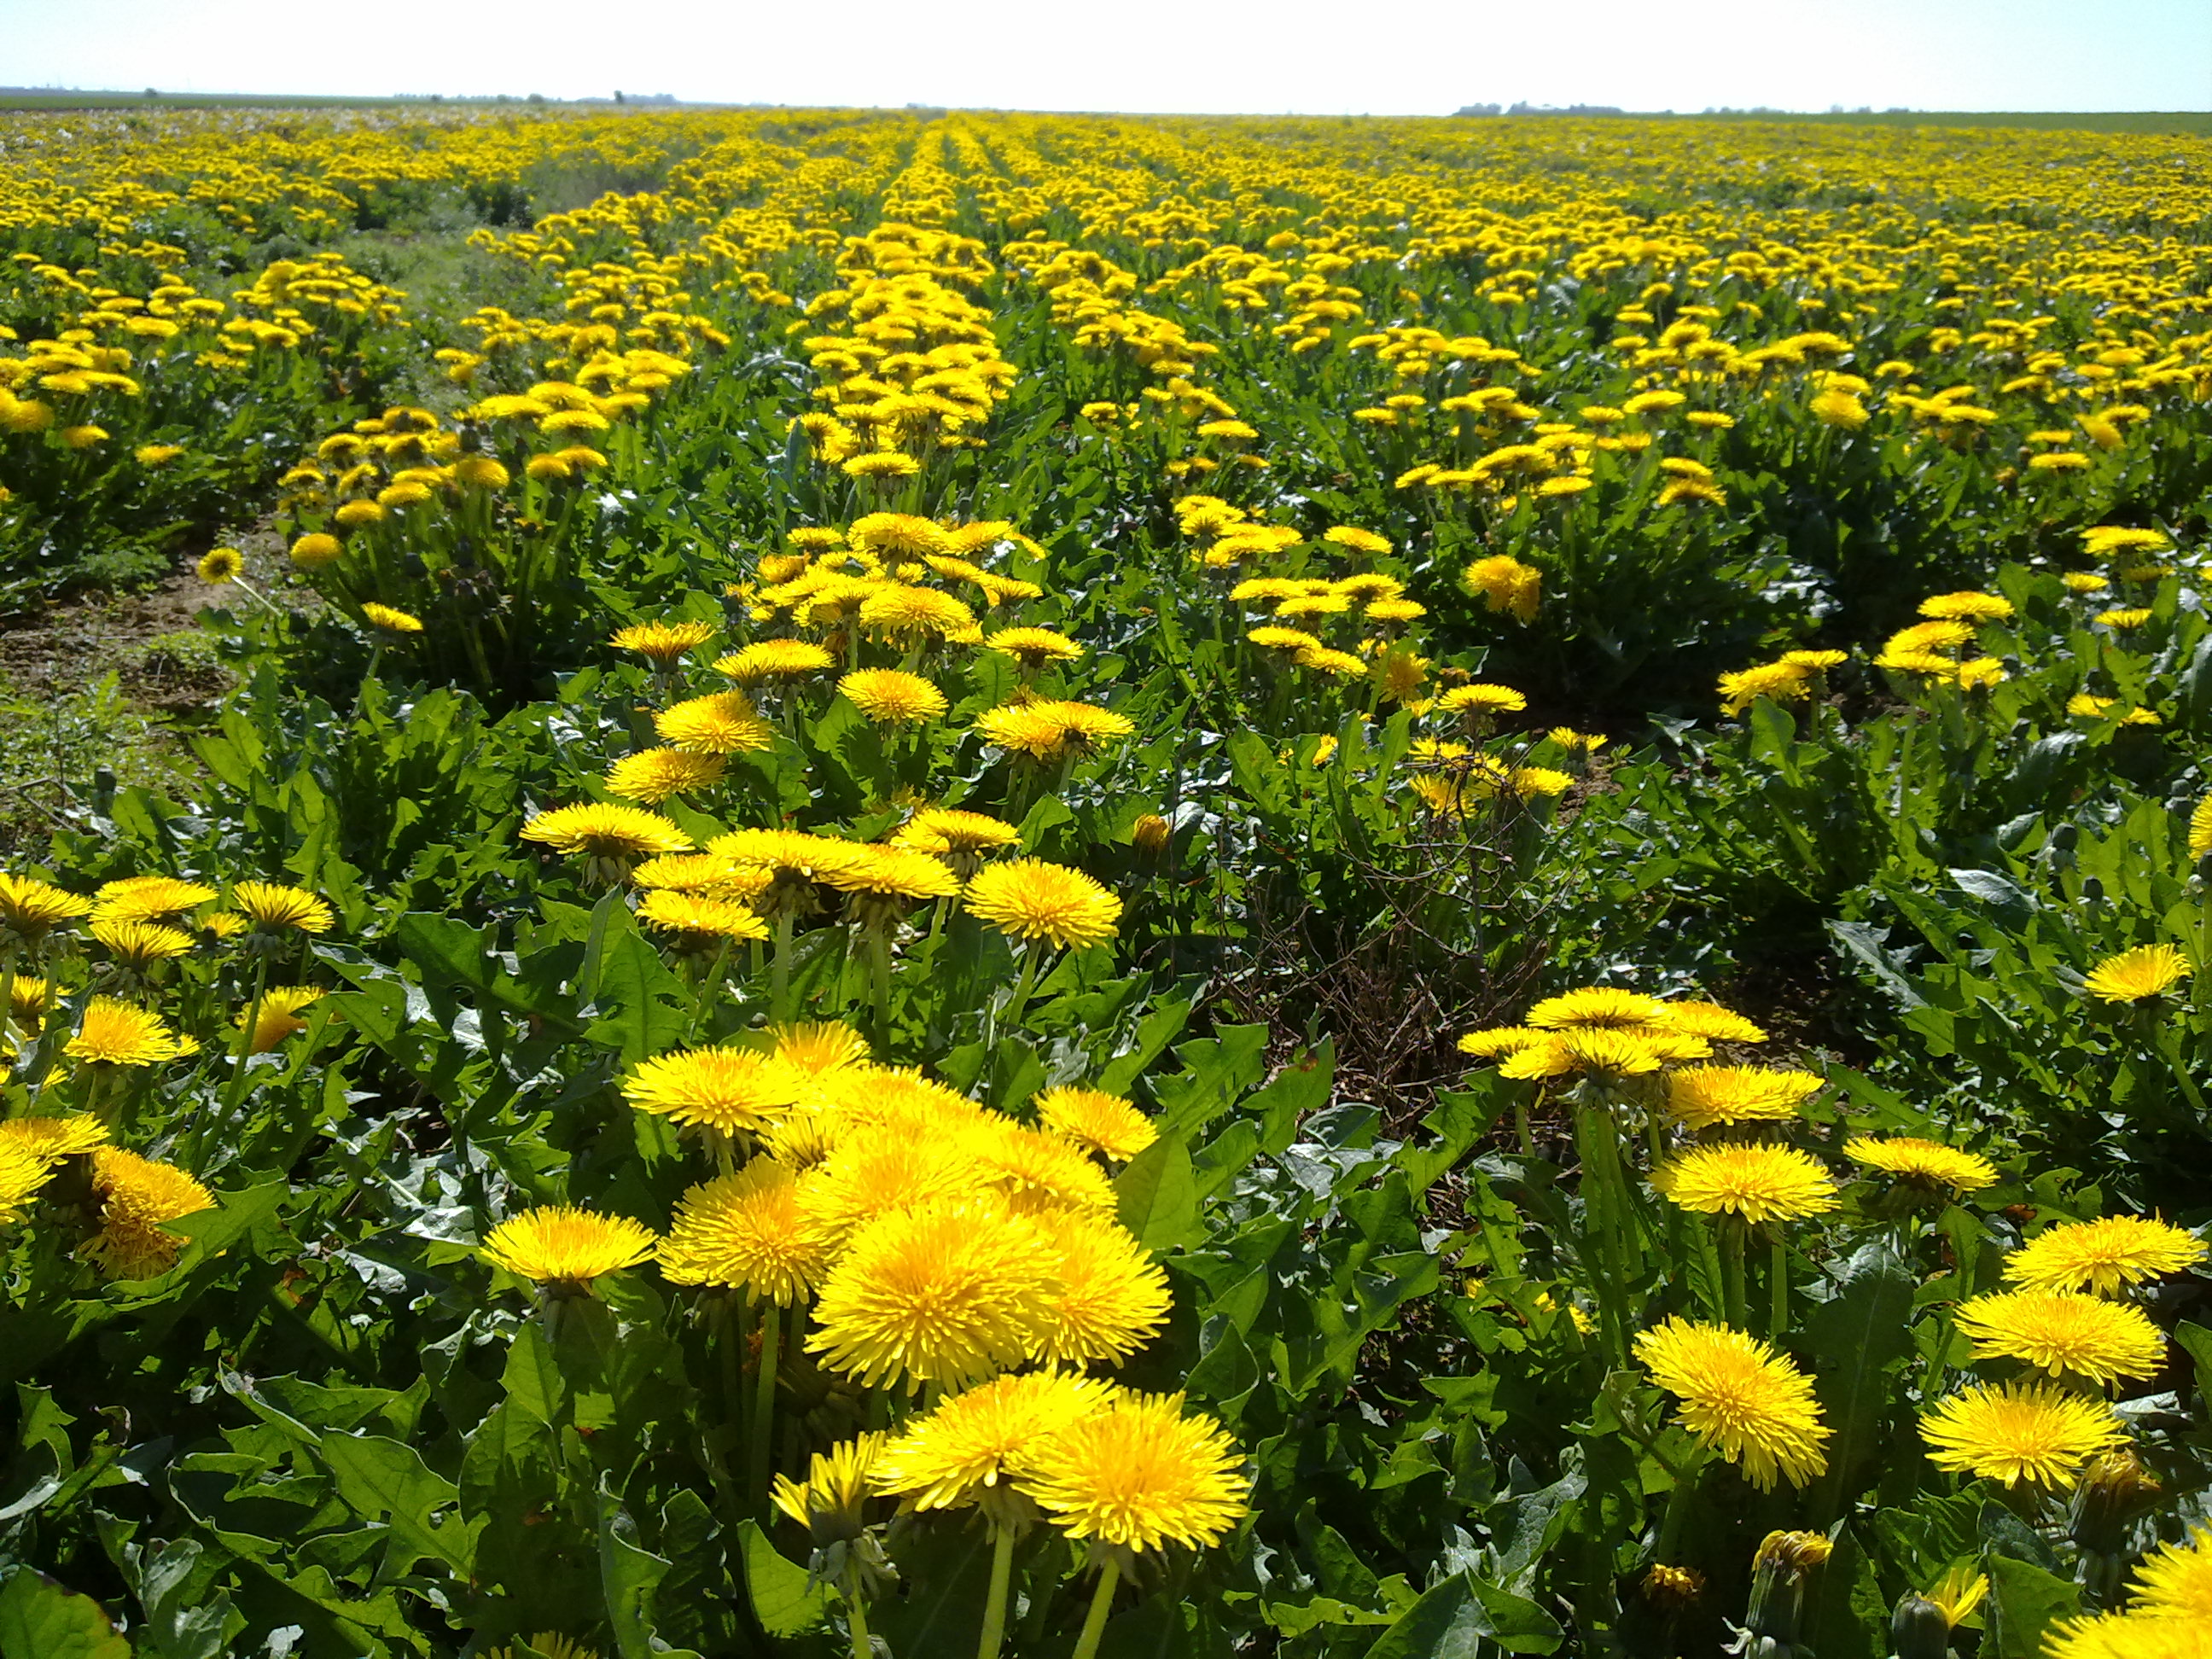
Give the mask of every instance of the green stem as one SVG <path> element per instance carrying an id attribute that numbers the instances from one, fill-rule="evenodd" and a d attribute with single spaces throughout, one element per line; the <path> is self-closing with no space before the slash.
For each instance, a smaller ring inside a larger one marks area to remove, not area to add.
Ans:
<path id="1" fill-rule="evenodd" d="M 872 1649 L 868 1632 L 864 1601 L 860 1589 L 860 1574 L 857 1561 L 848 1565 L 844 1586 L 847 1601 L 848 1626 L 854 1659 L 872 1659 Z"/>
<path id="2" fill-rule="evenodd" d="M 1110 1610 L 1112 1597 L 1119 1576 L 1119 1562 L 1109 1554 L 1101 1566 L 1098 1583 L 1073 1659 L 1094 1659 Z"/>
<path id="3" fill-rule="evenodd" d="M 12 943 L 0 955 L 0 1054 L 3 1054 L 14 1042 L 13 998 L 16 973 L 16 948 Z M 12 1071 L 12 1060 L 0 1060 L 0 1065 Z"/>
<path id="4" fill-rule="evenodd" d="M 259 1013 L 264 1002 L 268 969 L 268 957 L 257 954 L 254 988 L 243 1030 L 240 1033 L 232 1073 L 219 1109 L 207 1129 L 227 1133 L 243 1099 L 246 1072 L 258 1029 Z M 196 1176 L 203 1170 L 210 1133 L 195 1133 L 186 1165 Z"/>
<path id="5" fill-rule="evenodd" d="M 890 970 L 890 923 L 869 927 L 867 935 L 871 969 L 873 1036 L 878 1056 L 887 1060 L 890 1051 L 890 1030 L 889 1018 Z"/>
<path id="6" fill-rule="evenodd" d="M 1779 1343 L 1786 1334 L 1790 1321 L 1790 1291 L 1789 1253 L 1786 1244 L 1778 1232 L 1770 1247 L 1770 1285 L 1771 1311 L 1768 1334 L 1770 1340 Z"/>
<path id="7" fill-rule="evenodd" d="M 760 1313 L 761 1347 L 751 1423 L 749 1476 L 754 1510 L 765 1516 L 771 1470 L 771 1435 L 782 1326 L 781 1311 L 774 1303 L 764 1302 Z"/>
<path id="8" fill-rule="evenodd" d="M 1010 1588 L 1014 1534 L 1012 1526 L 994 1526 L 992 1565 L 983 1625 L 978 1649 L 978 1659 L 996 1659 L 1002 1644 Z"/>
<path id="9" fill-rule="evenodd" d="M 1048 948 L 1043 940 L 1036 940 L 1025 949 L 1024 969 L 1006 1006 L 999 1018 L 999 1025 L 1008 1032 L 1018 1028 L 1019 1018 L 1032 992 L 1040 967 Z"/>
<path id="10" fill-rule="evenodd" d="M 793 927 L 792 916 L 787 908 L 777 916 L 775 953 L 773 960 L 771 993 L 771 1012 L 773 1020 L 781 1024 L 790 1017 L 790 961 Z"/>
<path id="11" fill-rule="evenodd" d="M 1725 1318 L 1730 1328 L 1747 1331 L 1744 1228 L 1739 1218 L 1723 1214 L 1720 1218 L 1718 1231 L 1720 1235 Z"/>
<path id="12" fill-rule="evenodd" d="M 1614 1363 L 1624 1366 L 1629 1363 L 1629 1297 L 1631 1279 L 1622 1237 L 1630 1223 L 1615 1139 L 1617 1132 L 1611 1111 L 1587 1089 L 1577 1114 L 1577 1141 L 1583 1172 L 1583 1261 L 1586 1270 L 1593 1267 L 1603 1331 Z"/>
<path id="13" fill-rule="evenodd" d="M 1656 1563 L 1671 1565 L 1684 1522 L 1693 1502 L 1705 1467 L 1701 1449 L 1698 1462 L 1677 1479 L 1668 1499 L 1653 1559 Z"/>

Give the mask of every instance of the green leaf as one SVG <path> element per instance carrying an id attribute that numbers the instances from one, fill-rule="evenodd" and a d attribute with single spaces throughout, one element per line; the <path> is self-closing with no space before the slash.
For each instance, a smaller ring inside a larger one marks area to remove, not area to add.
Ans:
<path id="1" fill-rule="evenodd" d="M 745 1587 L 756 1618 L 769 1636 L 781 1638 L 796 1636 L 820 1627 L 827 1619 L 830 1599 L 830 1587 L 812 1583 L 806 1569 L 783 1558 L 755 1521 L 748 1517 L 738 1524 Z"/>
<path id="2" fill-rule="evenodd" d="M 1565 1635 L 1555 1619 L 1534 1603 L 1462 1572 L 1430 1589 L 1369 1650 L 1365 1659 L 1476 1659 L 1485 1639 L 1511 1652 L 1549 1654 L 1559 1648 Z"/>
<path id="3" fill-rule="evenodd" d="M 1869 1454 L 1888 1393 L 1884 1373 L 1911 1352 L 1910 1316 L 1917 1281 L 1903 1260 L 1886 1243 L 1865 1244 L 1844 1263 L 1835 1277 L 1831 1299 L 1815 1306 L 1804 1321 L 1803 1341 L 1814 1366 L 1816 1390 L 1834 1436 L 1828 1448 L 1830 1468 L 1823 1496 L 1838 1507 L 1842 1496 L 1854 1490 L 1855 1466 Z"/>
<path id="4" fill-rule="evenodd" d="M 29 1568 L 18 1568 L 0 1589 L 0 1659 L 131 1659 L 131 1648 L 98 1604 Z"/>
<path id="5" fill-rule="evenodd" d="M 403 1571 L 424 1555 L 437 1559 L 462 1576 L 470 1572 L 471 1549 L 465 1528 L 452 1523 L 433 1527 L 430 1517 L 437 1509 L 454 1503 L 459 1494 L 453 1484 L 431 1471 L 412 1448 L 383 1437 L 331 1434 L 320 1437 L 317 1450 L 332 1474 L 340 1498 L 369 1521 L 387 1514 L 398 1557 L 392 1569 Z"/>
<path id="6" fill-rule="evenodd" d="M 1187 1147 L 1178 1137 L 1165 1134 L 1141 1152 L 1115 1179 L 1119 1217 L 1124 1227 L 1148 1249 L 1156 1251 L 1172 1250 L 1190 1242 L 1198 1231 L 1199 1206 L 1192 1162 Z"/>
<path id="7" fill-rule="evenodd" d="M 2040 1659 L 2047 1628 L 2060 1619 L 2078 1615 L 2081 1610 L 2081 1588 L 2035 1565 L 2002 1554 L 1991 1554 L 1987 1563 L 1990 1583 L 1987 1631 L 1983 1650 L 1998 1659 Z"/>

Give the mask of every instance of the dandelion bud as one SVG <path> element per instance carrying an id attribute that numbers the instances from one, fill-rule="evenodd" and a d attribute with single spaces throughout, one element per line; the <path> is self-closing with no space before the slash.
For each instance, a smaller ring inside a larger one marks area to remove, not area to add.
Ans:
<path id="1" fill-rule="evenodd" d="M 1947 1659 L 1951 1626 L 1943 1607 L 1917 1593 L 1909 1591 L 1899 1600 L 1892 1619 L 1892 1643 L 1895 1659 Z"/>
<path id="2" fill-rule="evenodd" d="M 1143 857 L 1156 860 L 1164 856 L 1169 846 L 1171 831 L 1168 820 L 1158 814 L 1147 813 L 1139 817 L 1131 827 L 1131 843 Z"/>
<path id="3" fill-rule="evenodd" d="M 1644 1598 L 1662 1611 L 1675 1612 L 1691 1606 L 1702 1595 L 1705 1587 L 1704 1576 L 1693 1569 L 1658 1563 L 1650 1567 L 1640 1585 Z"/>

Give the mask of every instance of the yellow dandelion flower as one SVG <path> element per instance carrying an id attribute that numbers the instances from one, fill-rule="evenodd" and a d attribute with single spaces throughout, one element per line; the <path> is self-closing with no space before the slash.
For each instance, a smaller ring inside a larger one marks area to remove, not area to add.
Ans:
<path id="1" fill-rule="evenodd" d="M 862 626 L 887 639 L 916 640 L 932 636 L 957 637 L 975 629 L 974 612 L 960 599 L 934 589 L 891 583 L 880 586 L 861 602 L 858 618 Z"/>
<path id="2" fill-rule="evenodd" d="M 1067 1536 L 1139 1552 L 1156 1551 L 1170 1542 L 1200 1548 L 1218 1543 L 1246 1513 L 1250 1484 L 1243 1474 L 1241 1455 L 1220 1425 L 1207 1415 L 1185 1416 L 1182 1396 L 1122 1393 L 1103 1411 L 1085 1417 L 1024 1449 L 1013 1460 L 1017 1483 Z"/>
<path id="3" fill-rule="evenodd" d="M 95 896 L 93 915 L 99 919 L 160 921 L 179 915 L 217 896 L 216 890 L 198 883 L 163 876 L 125 878 L 103 884 Z"/>
<path id="4" fill-rule="evenodd" d="M 848 1071 L 869 1063 L 870 1051 L 866 1038 L 847 1024 L 834 1022 L 795 1022 L 768 1028 L 773 1042 L 772 1057 L 810 1077 Z"/>
<path id="5" fill-rule="evenodd" d="M 36 943 L 53 930 L 92 913 L 94 902 L 36 879 L 0 871 L 0 936 L 13 942 Z"/>
<path id="6" fill-rule="evenodd" d="M 392 633 L 404 635 L 416 635 L 424 631 L 424 625 L 420 618 L 407 611 L 376 602 L 364 602 L 361 608 L 364 619 L 379 629 Z"/>
<path id="7" fill-rule="evenodd" d="M 1049 1129 L 1111 1162 L 1127 1162 L 1157 1140 L 1158 1132 L 1152 1121 L 1127 1099 L 1091 1088 L 1062 1085 L 1039 1093 L 1032 1102 L 1041 1121 Z"/>
<path id="8" fill-rule="evenodd" d="M 657 734 L 674 747 L 694 754 L 720 756 L 772 749 L 775 735 L 775 727 L 759 717 L 748 696 L 735 690 L 687 699 L 654 714 Z"/>
<path id="9" fill-rule="evenodd" d="M 971 1504 L 1005 1479 L 1014 1460 L 1036 1449 L 1043 1440 L 1109 1407 L 1115 1389 L 1105 1382 L 1064 1372 L 1047 1371 L 1000 1376 L 957 1395 L 914 1421 L 884 1449 L 872 1473 L 872 1485 L 882 1493 L 905 1497 L 916 1510 L 951 1509 Z"/>
<path id="10" fill-rule="evenodd" d="M 110 1142 L 108 1126 L 91 1114 L 76 1114 L 59 1117 L 16 1117 L 0 1121 L 0 1145 L 51 1164 L 63 1158 L 89 1152 Z"/>
<path id="11" fill-rule="evenodd" d="M 777 1066 L 761 1053 L 722 1046 L 669 1053 L 642 1061 L 621 1081 L 621 1093 L 631 1107 L 690 1127 L 696 1126 L 724 1136 L 759 1133 L 789 1110 L 797 1099 L 801 1080 L 787 1067 Z"/>
<path id="12" fill-rule="evenodd" d="M 2005 1257 L 2005 1279 L 2034 1290 L 2086 1290 L 2111 1296 L 2124 1286 L 2184 1270 L 2205 1259 L 2208 1247 L 2194 1235 L 2161 1221 L 2141 1217 L 2118 1216 L 2052 1226 Z"/>
<path id="13" fill-rule="evenodd" d="M 1054 1255 L 1054 1263 L 1045 1303 L 1038 1352 L 1048 1362 L 1079 1366 L 1095 1363 L 1119 1363 L 1152 1340 L 1164 1326 L 1172 1304 L 1166 1273 L 1133 1237 L 1108 1214 L 1061 1210 L 1038 1213 L 1033 1218 Z"/>
<path id="14" fill-rule="evenodd" d="M 1904 1181 L 1931 1188 L 1942 1187 L 1959 1193 L 1978 1190 L 1994 1184 L 1998 1176 L 1995 1165 L 1983 1157 L 1940 1143 L 1911 1137 L 1871 1138 L 1857 1136 L 1847 1141 L 1843 1149 L 1845 1157 L 1869 1168 L 1881 1170 Z"/>
<path id="15" fill-rule="evenodd" d="M 93 1261 L 107 1278 L 118 1279 L 147 1279 L 166 1272 L 175 1263 L 186 1241 L 167 1229 L 167 1224 L 216 1206 L 215 1196 L 189 1173 L 174 1166 L 150 1160 L 118 1147 L 102 1146 L 93 1150 L 93 1188 L 98 1204 L 99 1231 L 80 1248 L 80 1254 Z"/>
<path id="16" fill-rule="evenodd" d="M 86 1006 L 78 1033 L 64 1045 L 64 1054 L 88 1063 L 137 1066 L 157 1064 L 197 1053 L 198 1045 L 192 1038 L 173 1032 L 156 1014 L 112 998 L 94 996 Z"/>
<path id="17" fill-rule="evenodd" d="M 1025 1215 L 1066 1207 L 1083 1207 L 1111 1213 L 1115 1205 L 1114 1188 L 1098 1164 L 1072 1143 L 1045 1130 L 1021 1124 L 996 1113 L 984 1114 L 967 1132 L 963 1149 L 974 1162 L 976 1178 L 1005 1197 L 1012 1208 Z"/>
<path id="18" fill-rule="evenodd" d="M 279 986 L 268 988 L 263 994 L 251 1044 L 251 1053 L 270 1053 L 289 1037 L 307 1029 L 307 1022 L 299 1017 L 301 1012 L 328 994 L 321 988 L 308 987 Z M 247 1014 L 242 1009 L 234 1022 L 234 1028 L 243 1036 Z"/>
<path id="19" fill-rule="evenodd" d="M 522 839 L 544 844 L 563 853 L 588 854 L 595 860 L 632 860 L 662 854 L 689 852 L 693 847 L 692 839 L 665 817 L 641 808 L 615 804 L 595 803 L 555 809 L 536 815 L 520 833 Z"/>
<path id="20" fill-rule="evenodd" d="M 1574 1028 L 1544 1033 L 1542 1042 L 1513 1051 L 1498 1068 L 1501 1076 L 1522 1081 L 1584 1073 L 1620 1077 L 1643 1075 L 1660 1070 L 1668 1058 L 1648 1033 L 1599 1028 Z"/>
<path id="21" fill-rule="evenodd" d="M 2195 970 L 2179 948 L 2166 944 L 2137 947 L 2101 960 L 2084 979 L 2084 989 L 2091 995 L 2108 1002 L 2140 1002 L 2162 995 Z"/>
<path id="22" fill-rule="evenodd" d="M 94 920 L 89 930 L 94 939 L 117 961 L 137 970 L 185 955 L 194 946 L 191 934 L 160 923 L 110 919 Z"/>
<path id="23" fill-rule="evenodd" d="M 757 641 L 715 660 L 714 670 L 744 686 L 775 680 L 803 678 L 833 667 L 836 659 L 826 647 L 810 641 L 779 639 Z"/>
<path id="24" fill-rule="evenodd" d="M 712 622 L 696 620 L 635 624 L 617 630 L 608 641 L 615 648 L 636 652 L 665 668 L 713 637 L 718 630 Z"/>
<path id="25" fill-rule="evenodd" d="M 1580 1029 L 1637 1030 L 1660 1024 L 1668 1018 L 1668 1006 L 1657 998 L 1611 988 L 1584 988 L 1541 1000 L 1530 1009 L 1526 1023 L 1531 1026 L 1550 1030 Z"/>
<path id="26" fill-rule="evenodd" d="M 1103 943 L 1115 937 L 1123 904 L 1121 900 L 1082 871 L 1034 859 L 1022 859 L 984 866 L 969 884 L 964 901 L 965 908 L 1012 939 L 1043 941 L 1061 948 L 1078 948 Z"/>
<path id="27" fill-rule="evenodd" d="M 2130 1610 L 2140 1614 L 2212 1622 L 2212 1527 L 2196 1527 L 2187 1543 L 2167 1542 L 2145 1558 L 2134 1574 Z"/>
<path id="28" fill-rule="evenodd" d="M 0 1137 L 0 1224 L 18 1220 L 53 1174 L 56 1161 L 27 1146 L 13 1136 Z"/>
<path id="29" fill-rule="evenodd" d="M 1035 1224 L 989 1202 L 936 1203 L 882 1215 L 856 1230 L 820 1287 L 808 1350 L 823 1356 L 827 1367 L 871 1386 L 971 1383 L 1019 1364 L 1036 1351 L 1043 1330 L 1055 1256 Z"/>
<path id="30" fill-rule="evenodd" d="M 1976 1386 L 1946 1399 L 1920 1422 L 1930 1460 L 1944 1469 L 2003 1481 L 2008 1486 L 2026 1482 L 2060 1488 L 2070 1487 L 2084 1462 L 2126 1442 L 2125 1431 L 2104 1401 L 2043 1382 Z"/>
<path id="31" fill-rule="evenodd" d="M 1810 1380 L 1788 1358 L 1747 1334 L 1722 1327 L 1691 1322 L 1677 1317 L 1638 1336 L 1634 1349 L 1657 1385 L 1681 1400 L 1676 1419 L 1705 1446 L 1742 1465 L 1746 1478 L 1762 1491 L 1772 1489 L 1779 1476 L 1801 1488 L 1826 1470 L 1824 1443 L 1832 1431 L 1824 1425 Z"/>
<path id="32" fill-rule="evenodd" d="M 661 1273 L 673 1283 L 741 1287 L 781 1307 L 807 1297 L 827 1268 L 828 1252 L 799 1203 L 793 1173 L 773 1158 L 758 1157 L 738 1171 L 686 1191 L 658 1252 Z"/>
<path id="33" fill-rule="evenodd" d="M 836 1249 L 857 1231 L 882 1216 L 944 1203 L 996 1202 L 985 1188 L 983 1173 L 966 1150 L 966 1134 L 983 1121 L 983 1109 L 945 1090 L 901 1074 L 863 1073 L 830 1073 L 823 1080 L 830 1103 L 826 1111 L 808 1115 L 829 1120 L 835 1145 L 800 1182 L 799 1201 L 826 1243 Z M 780 1125 L 776 1143 L 779 1156 L 784 1156 L 782 1130 Z M 866 1099 L 866 1110 L 860 1109 L 855 1093 Z"/>
<path id="34" fill-rule="evenodd" d="M 2057 1620 L 2046 1629 L 2043 1659 L 2206 1659 L 2208 1646 L 2205 1631 L 2198 1620 L 2132 1611 Z"/>
<path id="35" fill-rule="evenodd" d="M 871 1431 L 833 1446 L 827 1453 L 811 1454 L 807 1478 L 800 1482 L 778 1473 L 771 1485 L 770 1498 L 776 1508 L 805 1528 L 817 1549 L 854 1540 L 866 1526 L 866 1505 L 871 1495 L 873 1468 L 890 1437 L 885 1433 Z"/>
<path id="36" fill-rule="evenodd" d="M 744 902 L 694 891 L 662 888 L 649 890 L 636 909 L 638 921 L 656 930 L 678 935 L 678 948 L 698 952 L 719 950 L 727 942 L 766 939 L 772 932 L 756 910 Z"/>
<path id="37" fill-rule="evenodd" d="M 1798 1149 L 1769 1145 L 1728 1143 L 1692 1148 L 1655 1169 L 1650 1178 L 1652 1187 L 1680 1208 L 1708 1213 L 1735 1213 L 1754 1225 L 1770 1220 L 1796 1220 L 1835 1208 L 1839 1201 L 1826 1170 L 1816 1159 Z"/>
<path id="38" fill-rule="evenodd" d="M 2144 1378 L 2155 1373 L 2164 1359 L 2165 1339 L 2139 1307 L 2076 1292 L 2033 1291 L 1990 1293 L 1975 1297 L 1957 1309 L 1956 1325 L 1972 1340 L 1976 1358 L 2010 1358 L 2057 1376 L 2069 1373 L 2102 1385 L 2124 1377 Z"/>
<path id="39" fill-rule="evenodd" d="M 1757 1044 L 1767 1041 L 1767 1032 L 1753 1022 L 1716 1004 L 1694 1000 L 1666 1002 L 1658 1023 L 1667 1030 L 1715 1042 Z"/>
<path id="40" fill-rule="evenodd" d="M 1918 614 L 1924 617 L 1976 623 L 2010 619 L 2015 613 L 2012 603 L 2002 597 L 1977 591 L 1963 591 L 1930 597 L 1918 606 Z"/>
<path id="41" fill-rule="evenodd" d="M 477 1253 L 487 1261 L 520 1277 L 571 1289 L 584 1286 L 601 1275 L 639 1264 L 653 1257 L 659 1242 L 651 1230 L 627 1217 L 603 1215 L 575 1206 L 558 1206 L 528 1209 L 498 1224 L 485 1237 Z"/>
<path id="42" fill-rule="evenodd" d="M 641 750 L 617 760 L 607 771 L 603 782 L 608 793 L 623 799 L 656 805 L 679 795 L 714 786 L 722 781 L 726 768 L 723 757 L 677 747 L 662 747 Z"/>
<path id="43" fill-rule="evenodd" d="M 952 896 L 960 891 L 960 880 L 943 861 L 927 853 L 904 848 L 871 844 L 855 846 L 853 857 L 825 874 L 826 884 L 856 897 L 908 902 Z"/>
<path id="44" fill-rule="evenodd" d="M 343 544 L 337 538 L 321 532 L 311 532 L 298 537 L 289 548 L 289 557 L 296 568 L 310 572 L 323 568 L 337 562 L 343 554 Z"/>
<path id="45" fill-rule="evenodd" d="M 2208 794 L 2193 809 L 2189 823 L 2187 847 L 2191 857 L 2198 860 L 2212 857 L 2212 794 Z"/>
<path id="46" fill-rule="evenodd" d="M 336 916 L 327 902 L 313 893 L 289 885 L 248 880 L 234 884 L 231 902 L 235 911 L 249 919 L 258 928 L 273 933 L 289 929 L 313 934 L 326 933 L 334 924 Z"/>
<path id="47" fill-rule="evenodd" d="M 243 572 L 245 559 L 238 549 L 220 546 L 211 550 L 199 559 L 194 568 L 200 581 L 210 586 L 226 585 L 237 581 Z"/>
<path id="48" fill-rule="evenodd" d="M 917 811 L 899 832 L 899 841 L 919 850 L 972 857 L 981 854 L 1018 846 L 1021 838 L 1018 829 L 989 815 L 957 809 L 925 808 Z"/>
<path id="49" fill-rule="evenodd" d="M 985 637 L 982 647 L 995 653 L 1014 658 L 1024 670 L 1035 671 L 1048 661 L 1073 661 L 1086 654 L 1081 644 L 1063 634 L 1041 626 L 1005 629 Z"/>
<path id="50" fill-rule="evenodd" d="M 1443 712 L 1455 714 L 1496 714 L 1523 711 L 1528 706 L 1524 694 L 1508 687 L 1479 682 L 1452 688 L 1437 698 L 1436 707 Z"/>
<path id="51" fill-rule="evenodd" d="M 1810 1073 L 1765 1067 L 1711 1065 L 1686 1067 L 1670 1073 L 1668 1081 L 1668 1110 L 1686 1127 L 1698 1131 L 1717 1125 L 1787 1121 L 1796 1116 L 1806 1101 L 1825 1086 L 1824 1079 Z"/>
<path id="52" fill-rule="evenodd" d="M 848 673 L 839 680 L 837 690 L 872 723 L 882 725 L 911 725 L 941 716 L 949 708 L 948 700 L 937 686 L 923 677 L 897 670 L 865 669 Z"/>

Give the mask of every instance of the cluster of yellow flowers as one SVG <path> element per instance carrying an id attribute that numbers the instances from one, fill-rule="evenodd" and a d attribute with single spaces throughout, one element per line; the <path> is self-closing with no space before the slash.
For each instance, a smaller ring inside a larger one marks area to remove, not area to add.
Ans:
<path id="1" fill-rule="evenodd" d="M 0 1124 L 0 1220 L 18 1220 L 34 1200 L 45 1199 L 80 1231 L 79 1252 L 112 1279 L 150 1279 L 175 1263 L 185 1241 L 165 1224 L 215 1206 L 215 1196 L 196 1178 L 210 1144 L 229 1128 L 246 1060 L 307 1029 L 302 1012 L 325 994 L 314 986 L 269 983 L 270 965 L 292 953 L 298 939 L 329 931 L 336 918 L 325 901 L 295 887 L 253 880 L 234 882 L 224 904 L 216 886 L 161 874 L 114 879 L 85 896 L 31 877 L 0 872 L 0 1056 L 21 1066 L 29 1092 L 27 1109 Z M 112 1143 L 133 1122 L 133 1097 L 142 1072 L 200 1053 L 200 1039 L 172 1025 L 159 1009 L 163 994 L 186 975 L 187 1010 L 204 1009 L 207 980 L 244 1002 L 223 1042 L 232 1049 L 233 1073 L 222 1122 L 201 1125 L 191 1136 L 185 1167 L 149 1159 Z M 76 1062 L 66 1084 L 52 1074 L 59 1059 Z"/>

